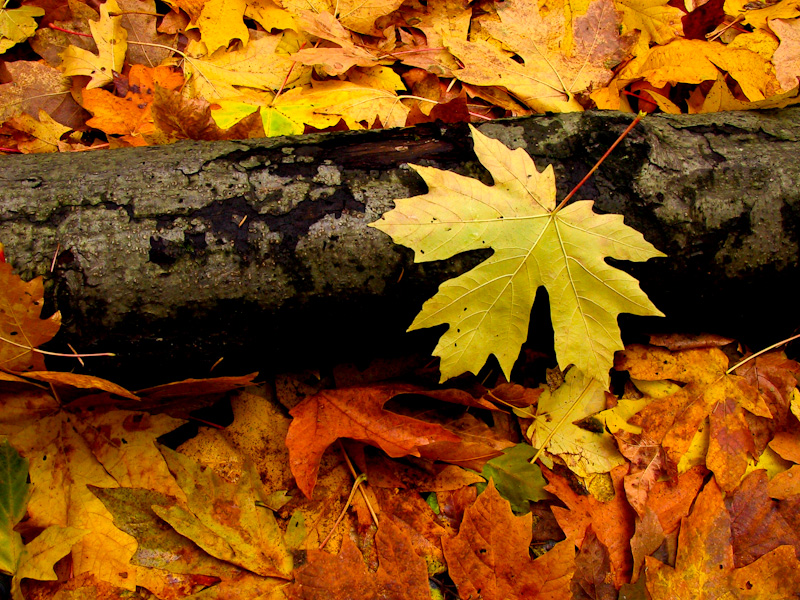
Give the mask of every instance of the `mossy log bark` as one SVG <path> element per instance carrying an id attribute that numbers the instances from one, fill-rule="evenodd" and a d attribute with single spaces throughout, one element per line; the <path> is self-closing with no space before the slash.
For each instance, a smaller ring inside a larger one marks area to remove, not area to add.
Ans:
<path id="1" fill-rule="evenodd" d="M 428 351 L 436 334 L 403 334 L 424 299 L 444 280 L 482 259 L 468 254 L 439 264 L 414 265 L 411 252 L 367 225 L 392 206 L 392 199 L 425 193 L 424 183 L 405 163 L 426 164 L 491 181 L 475 159 L 467 126 L 428 125 L 398 130 L 354 132 L 216 143 L 188 142 L 164 147 L 59 155 L 0 157 L 0 237 L 10 261 L 26 276 L 46 275 L 48 307 L 62 311 L 65 324 L 54 346 L 65 349 L 67 341 L 82 351 L 115 351 L 120 356 L 89 363 L 90 372 L 143 383 L 190 375 L 201 376 L 222 356 L 228 371 L 280 369 L 387 353 L 411 346 Z M 790 335 L 798 325 L 796 293 L 800 204 L 800 108 L 777 111 L 684 116 L 649 116 L 633 130 L 577 195 L 595 201 L 597 211 L 619 213 L 669 258 L 624 265 L 667 316 L 667 320 L 623 318 L 623 332 L 705 330 L 735 336 L 757 346 Z M 631 115 L 592 112 L 527 118 L 482 124 L 481 131 L 533 156 L 539 168 L 554 164 L 561 199 L 584 175 L 631 121 Z M 532 335 L 549 336 L 545 311 L 538 307 L 532 323 Z"/>

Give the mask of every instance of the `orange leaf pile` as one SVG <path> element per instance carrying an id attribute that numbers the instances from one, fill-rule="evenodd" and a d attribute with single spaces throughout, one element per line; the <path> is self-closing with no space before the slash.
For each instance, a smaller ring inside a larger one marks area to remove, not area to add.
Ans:
<path id="1" fill-rule="evenodd" d="M 738 355 L 730 339 L 664 337 L 651 340 L 667 346 L 628 346 L 616 363 L 632 377 L 612 393 L 572 394 L 576 374 L 550 370 L 544 379 L 531 376 L 538 356 L 525 352 L 519 366 L 527 386 L 510 384 L 497 375 L 481 383 L 462 377 L 459 388 L 438 389 L 430 366 L 415 359 L 380 362 L 362 373 L 352 366 L 336 367 L 332 379 L 315 372 L 278 375 L 274 385 L 253 385 L 254 375 L 187 380 L 132 392 L 107 380 L 78 373 L 0 370 L 0 539 L 3 571 L 12 577 L 13 598 L 122 597 L 145 594 L 160 600 L 199 598 L 298 600 L 346 599 L 428 600 L 433 586 L 447 598 L 498 600 L 614 598 L 646 594 L 654 600 L 690 598 L 789 598 L 800 588 L 800 392 L 796 383 L 800 365 L 779 351 L 763 353 L 732 369 L 727 355 Z M 40 319 L 41 281 L 25 283 L 1 268 L 7 286 L 0 288 L 3 334 L 33 344 Z M 577 470 L 570 456 L 591 452 L 588 440 L 567 453 L 558 451 L 555 431 L 536 450 L 522 437 L 536 421 L 569 430 L 572 441 L 601 436 L 617 458 L 598 469 Z M 186 435 L 183 417 L 198 418 L 199 430 Z M 353 387 L 326 389 L 333 380 Z M 325 452 L 338 439 L 340 452 Z"/>

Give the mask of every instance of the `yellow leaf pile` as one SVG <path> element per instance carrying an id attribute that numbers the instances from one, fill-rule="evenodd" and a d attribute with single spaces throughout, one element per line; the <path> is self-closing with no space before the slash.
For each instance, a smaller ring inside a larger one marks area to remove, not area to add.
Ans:
<path id="1" fill-rule="evenodd" d="M 21 8 L 0 8 L 0 48 L 5 76 L 0 87 L 0 152 L 50 152 L 165 144 L 181 139 L 217 140 L 307 133 L 318 130 L 393 127 L 434 121 L 469 122 L 541 112 L 581 111 L 587 108 L 685 113 L 782 107 L 800 102 L 800 0 L 768 2 L 686 0 L 682 5 L 664 0 L 512 0 L 472 3 L 465 0 L 385 0 L 366 3 L 325 0 L 167 0 L 167 11 L 153 0 L 108 0 L 97 8 L 78 0 L 67 3 L 27 0 Z M 160 93 L 161 86 L 176 95 Z"/>

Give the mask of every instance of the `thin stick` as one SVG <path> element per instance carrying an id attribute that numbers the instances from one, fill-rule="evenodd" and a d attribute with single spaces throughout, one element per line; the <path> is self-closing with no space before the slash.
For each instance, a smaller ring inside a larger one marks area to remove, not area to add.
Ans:
<path id="1" fill-rule="evenodd" d="M 59 243 L 54 253 L 53 258 L 51 263 L 50 272 L 52 273 L 54 270 L 59 251 L 60 251 L 60 243 Z"/>
<path id="2" fill-rule="evenodd" d="M 81 366 L 85 366 L 85 364 L 81 357 L 78 354 L 72 345 L 68 343 L 68 346 L 81 365 Z"/>
<path id="3" fill-rule="evenodd" d="M 328 535 L 320 545 L 319 549 L 323 549 L 332 536 L 338 526 L 344 517 L 351 503 L 357 489 L 359 489 L 360 484 L 367 480 L 366 474 L 362 474 L 357 477 L 351 490 L 351 492 L 346 503 Z"/>
<path id="4" fill-rule="evenodd" d="M 790 342 L 796 339 L 800 338 L 800 333 L 789 338 L 783 340 L 766 348 L 765 348 L 754 354 L 753 354 L 737 363 L 726 371 L 726 374 L 730 374 L 738 368 L 745 364 L 751 360 L 761 355 L 782 345 Z"/>
<path id="5" fill-rule="evenodd" d="M 557 212 L 569 201 L 588 179 L 599 167 L 602 163 L 616 147 L 639 122 L 643 118 L 646 113 L 640 111 L 634 120 L 608 149 L 605 153 L 594 166 L 586 175 L 560 203 L 553 212 Z"/>
<path id="6" fill-rule="evenodd" d="M 353 476 L 357 478 L 363 476 L 366 478 L 366 474 L 358 475 L 342 444 L 339 439 L 339 446 L 342 453 L 345 459 L 346 463 L 350 470 Z M 378 519 L 376 514 L 369 500 L 366 495 L 365 491 L 361 488 L 361 494 L 375 523 L 376 527 L 378 526 Z"/>
<path id="7" fill-rule="evenodd" d="M 50 352 L 29 346 L 17 343 L 0 336 L 0 342 L 4 342 L 17 347 L 30 351 L 39 353 L 44 355 L 61 357 L 72 358 L 103 357 L 113 357 L 117 355 L 113 353 L 76 354 L 70 354 Z"/>

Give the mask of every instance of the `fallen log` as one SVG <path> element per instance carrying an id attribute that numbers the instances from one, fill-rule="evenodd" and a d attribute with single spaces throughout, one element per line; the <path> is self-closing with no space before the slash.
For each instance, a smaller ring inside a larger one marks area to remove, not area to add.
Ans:
<path id="1" fill-rule="evenodd" d="M 367 225 L 392 206 L 392 200 L 426 192 L 423 182 L 405 163 L 426 164 L 491 181 L 475 159 L 467 126 L 430 124 L 404 129 L 338 133 L 227 142 L 183 142 L 171 146 L 69 154 L 0 157 L 0 237 L 10 261 L 27 277 L 46 275 L 48 310 L 61 310 L 65 324 L 51 347 L 65 350 L 67 341 L 82 352 L 114 351 L 116 359 L 97 359 L 87 370 L 135 386 L 187 376 L 203 376 L 221 356 L 228 372 L 268 371 L 389 353 L 412 347 L 428 351 L 439 332 L 404 334 L 405 327 L 440 283 L 482 259 L 472 253 L 435 264 L 414 265 L 411 252 Z M 668 319 L 623 318 L 623 332 L 704 330 L 732 336 L 758 347 L 790 335 L 799 324 L 792 282 L 799 280 L 798 239 L 800 233 L 800 108 L 772 111 L 648 117 L 614 151 L 577 196 L 595 200 L 597 211 L 619 213 L 669 258 L 620 266 L 635 276 Z M 531 153 L 539 168 L 554 165 L 560 199 L 582 178 L 633 117 L 611 112 L 586 112 L 491 122 L 480 126 L 481 132 Z M 550 339 L 545 309 L 538 305 L 531 329 L 538 341 Z"/>

